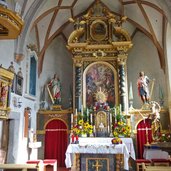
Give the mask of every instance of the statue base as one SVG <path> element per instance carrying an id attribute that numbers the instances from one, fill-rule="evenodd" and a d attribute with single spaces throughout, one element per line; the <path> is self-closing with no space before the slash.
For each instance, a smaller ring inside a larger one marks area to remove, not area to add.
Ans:
<path id="1" fill-rule="evenodd" d="M 53 105 L 52 108 L 52 110 L 62 110 L 61 105 Z"/>

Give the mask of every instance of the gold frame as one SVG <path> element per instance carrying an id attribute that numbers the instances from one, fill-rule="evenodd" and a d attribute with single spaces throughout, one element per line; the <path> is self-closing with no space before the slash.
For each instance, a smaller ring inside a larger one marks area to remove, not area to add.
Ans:
<path id="1" fill-rule="evenodd" d="M 117 106 L 118 102 L 118 99 L 119 101 L 118 94 L 118 82 L 117 69 L 109 63 L 104 61 L 93 61 L 95 62 L 91 61 L 93 62 L 87 66 L 83 73 L 83 106 L 86 107 L 86 76 L 87 72 L 89 69 L 91 67 L 96 64 L 102 64 L 106 65 L 113 71 L 115 80 L 114 79 L 115 94 L 115 101 Z"/>
<path id="2" fill-rule="evenodd" d="M 108 31 L 107 30 L 107 25 L 103 20 L 99 19 L 98 19 L 94 21 L 93 21 L 90 26 L 90 35 L 93 40 L 98 41 L 103 41 L 107 36 Z M 96 32 L 98 28 L 96 28 L 100 26 L 99 25 L 103 26 L 103 28 L 105 32 L 104 34 L 96 34 Z"/>

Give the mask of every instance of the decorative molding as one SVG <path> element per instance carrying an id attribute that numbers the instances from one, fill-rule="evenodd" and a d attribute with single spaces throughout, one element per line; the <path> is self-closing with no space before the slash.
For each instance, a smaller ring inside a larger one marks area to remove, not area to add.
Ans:
<path id="1" fill-rule="evenodd" d="M 18 14 L 7 8 L 3 6 L 0 6 L 0 29 L 1 27 L 0 31 L 1 35 L 0 33 L 0 39 L 16 39 L 20 34 L 24 25 L 24 21 L 22 19 Z"/>

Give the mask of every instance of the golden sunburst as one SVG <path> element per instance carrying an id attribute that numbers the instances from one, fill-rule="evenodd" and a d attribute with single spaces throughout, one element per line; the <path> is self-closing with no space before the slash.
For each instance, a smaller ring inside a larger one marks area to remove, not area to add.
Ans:
<path id="1" fill-rule="evenodd" d="M 101 89 L 101 86 L 100 89 L 96 91 L 95 95 L 94 96 L 97 102 L 104 103 L 107 101 L 107 92 L 106 91 Z"/>

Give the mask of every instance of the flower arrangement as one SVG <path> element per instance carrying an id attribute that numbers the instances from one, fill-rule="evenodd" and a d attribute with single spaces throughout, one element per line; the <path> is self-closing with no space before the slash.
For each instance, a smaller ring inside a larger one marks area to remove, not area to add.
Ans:
<path id="1" fill-rule="evenodd" d="M 111 140 L 112 144 L 122 144 L 122 140 L 120 138 L 116 137 L 117 138 L 114 138 Z"/>
<path id="2" fill-rule="evenodd" d="M 93 126 L 88 123 L 89 122 L 85 122 L 83 121 L 85 120 L 81 119 L 77 122 L 79 123 L 72 128 L 74 129 L 72 129 L 74 134 L 79 135 L 85 134 L 89 134 L 89 135 L 93 133 Z"/>
<path id="3" fill-rule="evenodd" d="M 131 131 L 130 127 L 131 126 L 127 125 L 125 116 L 122 114 L 121 113 L 121 109 L 119 105 L 117 108 L 116 106 L 115 113 L 115 121 L 113 125 L 113 131 L 114 129 L 113 133 L 114 137 L 130 137 Z"/>
<path id="4" fill-rule="evenodd" d="M 171 133 L 169 132 L 164 132 L 160 133 L 159 138 L 160 136 L 160 142 L 171 142 Z"/>
<path id="5" fill-rule="evenodd" d="M 114 132 L 113 133 L 114 137 L 120 137 L 118 136 L 125 137 L 130 137 L 130 126 L 126 125 L 127 124 L 122 121 L 120 121 L 114 124 Z"/>

